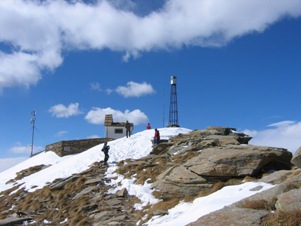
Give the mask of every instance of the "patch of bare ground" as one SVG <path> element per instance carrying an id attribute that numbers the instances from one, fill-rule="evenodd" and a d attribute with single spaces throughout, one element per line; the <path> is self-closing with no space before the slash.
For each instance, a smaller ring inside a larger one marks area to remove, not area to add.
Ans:
<path id="1" fill-rule="evenodd" d="M 257 210 L 268 210 L 270 213 L 262 219 L 261 224 L 261 225 L 266 226 L 300 226 L 301 224 L 301 210 L 282 211 L 276 208 L 277 198 L 278 197 L 272 197 L 271 199 L 267 200 L 262 199 L 256 200 L 246 200 L 242 202 L 239 206 L 241 208 L 245 208 Z M 294 183 L 287 184 L 286 188 L 282 191 L 285 192 L 295 189 L 299 189 L 299 185 L 298 184 L 293 182 Z"/>
<path id="2" fill-rule="evenodd" d="M 244 208 L 259 210 L 265 210 L 274 211 L 276 209 L 275 206 L 277 199 L 276 197 L 275 197 L 271 199 L 267 201 L 268 200 L 259 199 L 261 200 L 248 200 L 242 203 L 239 207 Z"/>
<path id="3" fill-rule="evenodd" d="M 271 212 L 268 216 L 264 218 L 261 225 L 266 226 L 300 226 L 301 224 L 301 210 L 295 210 L 293 211 L 284 212 L 282 211 Z"/>
<path id="4" fill-rule="evenodd" d="M 76 200 L 72 200 L 72 197 L 83 188 L 83 184 L 84 180 L 81 178 L 77 180 L 66 185 L 63 190 L 59 190 L 51 191 L 48 185 L 43 188 L 31 193 L 27 193 L 23 196 L 18 196 L 18 193 L 25 192 L 21 190 L 15 194 L 9 197 L 13 204 L 15 197 L 19 197 L 18 205 L 13 207 L 15 212 L 22 212 L 34 218 L 37 224 L 42 223 L 46 219 L 54 224 L 58 224 L 63 221 L 67 218 L 71 221 L 75 216 L 74 212 L 76 212 L 78 208 L 80 208 L 88 203 L 87 198 L 83 197 L 82 199 Z M 77 216 L 81 214 L 76 214 Z"/>
<path id="5" fill-rule="evenodd" d="M 112 217 L 123 214 L 125 225 L 134 225 L 138 220 L 135 212 L 133 208 L 134 204 L 140 202 L 137 198 L 132 196 L 118 197 L 114 194 L 110 195 L 107 192 L 110 187 L 104 183 L 109 181 L 104 177 L 107 167 L 99 163 L 95 163 L 90 169 L 80 174 L 75 176 L 73 180 L 67 180 L 65 184 L 62 182 L 66 179 L 57 179 L 54 183 L 58 184 L 63 183 L 63 185 L 59 186 L 46 186 L 31 193 L 25 191 L 21 189 L 13 193 L 19 187 L 15 187 L 1 193 L 0 198 L 1 205 L 0 210 L 1 214 L 0 219 L 4 219 L 10 215 L 19 213 L 30 218 L 36 222 L 31 225 L 43 225 L 44 219 L 52 223 L 49 225 L 83 225 L 87 226 L 97 222 L 104 222 L 100 225 L 109 225 Z M 104 217 L 99 218 L 94 217 L 105 211 Z"/>
<path id="6" fill-rule="evenodd" d="M 26 192 L 25 193 L 24 189 L 20 189 L 18 188 L 22 185 L 19 185 L 7 190 L 0 193 L 0 201 L 1 205 L 0 206 L 0 210 L 1 214 L 0 215 L 0 219 L 4 219 L 5 218 L 10 214 L 14 213 L 14 211 L 10 208 L 16 204 L 14 203 L 20 199 L 19 197 L 20 197 L 24 196 Z"/>
<path id="7" fill-rule="evenodd" d="M 115 171 L 119 174 L 121 174 L 125 176 L 125 178 L 133 178 L 133 177 L 137 178 L 136 184 L 143 184 L 147 181 L 151 182 L 155 181 L 156 177 L 161 173 L 167 168 L 167 160 L 165 157 L 159 156 L 155 156 L 152 158 L 148 159 L 144 159 L 137 161 L 125 160 L 127 161 L 122 161 L 118 164 L 119 168 Z"/>

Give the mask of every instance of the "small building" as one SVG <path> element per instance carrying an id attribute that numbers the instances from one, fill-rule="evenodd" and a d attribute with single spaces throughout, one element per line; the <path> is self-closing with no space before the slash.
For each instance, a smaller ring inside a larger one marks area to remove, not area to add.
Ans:
<path id="1" fill-rule="evenodd" d="M 126 122 L 113 122 L 113 116 L 110 114 L 106 115 L 105 116 L 105 123 L 104 121 L 105 129 L 105 136 L 106 138 L 117 139 L 126 136 L 126 127 L 125 129 Z M 134 125 L 132 124 L 134 123 L 129 123 L 130 125 L 130 134 L 132 134 Z"/>
<path id="2" fill-rule="evenodd" d="M 71 140 L 64 141 L 60 141 L 52 144 L 47 145 L 44 152 L 51 151 L 55 152 L 58 156 L 62 157 L 67 155 L 80 153 L 89 149 L 97 145 L 104 143 L 104 142 L 112 140 L 113 139 L 101 138 L 95 138 L 91 139 Z"/>

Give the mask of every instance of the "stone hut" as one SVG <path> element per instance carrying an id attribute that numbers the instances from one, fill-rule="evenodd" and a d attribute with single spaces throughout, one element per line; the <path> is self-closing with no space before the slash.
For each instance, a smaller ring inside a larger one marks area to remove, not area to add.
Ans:
<path id="1" fill-rule="evenodd" d="M 65 156 L 67 155 L 80 153 L 87 150 L 88 149 L 100 144 L 104 143 L 105 141 L 109 141 L 113 139 L 101 138 L 94 138 L 92 139 L 85 139 L 75 140 L 61 141 L 51 144 L 47 145 L 45 149 L 45 152 L 49 151 L 53 151 L 54 152 L 59 156 Z"/>

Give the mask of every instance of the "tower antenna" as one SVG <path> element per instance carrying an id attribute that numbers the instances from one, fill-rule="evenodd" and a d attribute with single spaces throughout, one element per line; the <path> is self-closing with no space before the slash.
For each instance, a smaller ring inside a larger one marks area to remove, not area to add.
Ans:
<path id="1" fill-rule="evenodd" d="M 36 112 L 34 109 L 31 113 L 32 117 L 30 123 L 31 125 L 32 123 L 32 138 L 31 149 L 31 153 L 30 157 L 34 156 L 33 155 L 34 138 L 35 123 L 36 117 Z"/>
<path id="2" fill-rule="evenodd" d="M 171 86 L 170 103 L 169 120 L 168 128 L 169 127 L 179 127 L 178 122 L 178 110 L 177 97 L 176 80 L 176 76 L 171 76 Z"/>

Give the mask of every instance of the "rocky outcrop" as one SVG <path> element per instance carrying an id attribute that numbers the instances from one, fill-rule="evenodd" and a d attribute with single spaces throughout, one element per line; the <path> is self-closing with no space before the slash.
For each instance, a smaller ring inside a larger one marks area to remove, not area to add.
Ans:
<path id="1" fill-rule="evenodd" d="M 114 194 L 109 193 L 111 179 L 105 177 L 107 166 L 97 162 L 89 169 L 81 173 L 65 178 L 58 179 L 43 188 L 31 193 L 13 188 L 0 194 L 0 225 L 9 225 L 9 222 L 24 222 L 26 218 L 28 222 L 36 222 L 36 225 L 42 225 L 45 218 L 54 225 L 142 225 L 152 217 L 167 214 L 168 210 L 183 200 L 188 201 L 211 193 L 229 184 L 240 183 L 244 180 L 260 180 L 264 182 L 280 184 L 271 189 L 203 217 L 192 225 L 261 225 L 264 219 L 268 222 L 271 217 L 271 210 L 278 214 L 283 213 L 294 213 L 300 209 L 300 170 L 291 170 L 291 162 L 292 154 L 285 149 L 268 147 L 259 147 L 247 144 L 251 138 L 245 134 L 236 132 L 234 128 L 216 127 L 209 127 L 204 130 L 195 130 L 188 134 L 181 134 L 171 138 L 168 142 L 164 142 L 154 147 L 150 155 L 136 160 L 124 160 L 118 163 L 116 173 L 121 174 L 126 178 L 136 178 L 136 184 L 152 183 L 154 190 L 153 194 L 161 201 L 156 204 L 147 206 L 140 210 L 134 209 L 134 205 L 141 202 L 138 198 L 129 194 L 126 189 L 119 190 Z M 18 174 L 24 176 L 33 170 L 31 169 Z M 39 166 L 36 170 L 39 170 L 46 166 Z"/>
<path id="2" fill-rule="evenodd" d="M 261 219 L 268 214 L 269 210 L 260 210 L 260 211 L 252 209 L 240 208 L 229 207 L 225 207 L 222 211 L 217 211 L 213 213 L 215 214 L 209 214 L 204 217 L 201 218 L 195 222 L 187 225 L 192 226 L 219 226 L 230 225 L 237 226 L 248 225 L 252 225 L 256 226 L 261 225 Z"/>
<path id="3" fill-rule="evenodd" d="M 205 177 L 218 177 L 223 178 L 232 177 L 256 176 L 264 172 L 268 172 L 269 170 L 290 169 L 291 167 L 290 161 L 292 154 L 284 149 L 277 148 L 235 145 L 230 144 L 225 146 L 203 149 L 199 155 L 191 159 L 184 164 L 185 167 L 198 175 Z"/>
<path id="4" fill-rule="evenodd" d="M 296 167 L 301 168 L 301 147 L 299 147 L 296 151 L 291 161 Z"/>
<path id="5" fill-rule="evenodd" d="M 167 152 L 171 158 L 175 154 L 194 152 L 195 156 L 188 159 L 177 164 L 172 164 L 173 161 L 169 162 L 171 166 L 159 175 L 153 185 L 154 188 L 167 193 L 172 197 L 176 196 L 180 197 L 197 195 L 198 192 L 212 188 L 217 181 L 226 181 L 232 178 L 242 178 L 248 176 L 253 177 L 257 177 L 266 172 L 284 169 L 290 169 L 292 165 L 290 161 L 293 155 L 285 149 L 279 148 L 253 146 L 244 144 L 250 138 L 245 135 L 240 133 L 234 133 L 234 129 L 217 127 L 210 127 L 206 130 L 202 131 L 195 131 L 188 135 L 184 135 L 173 138 L 171 142 L 174 142 L 172 146 L 167 147 Z M 239 143 L 243 141 L 243 144 Z"/>
<path id="6" fill-rule="evenodd" d="M 288 226 L 299 225 L 301 221 L 301 196 L 300 192 L 301 184 L 301 170 L 297 170 L 295 171 L 281 171 L 262 180 L 265 181 L 274 181 L 282 181 L 282 183 L 278 184 L 274 187 L 233 204 L 222 209 L 211 213 L 201 218 L 194 222 L 189 224 L 189 226 L 210 225 L 284 225 Z"/>

